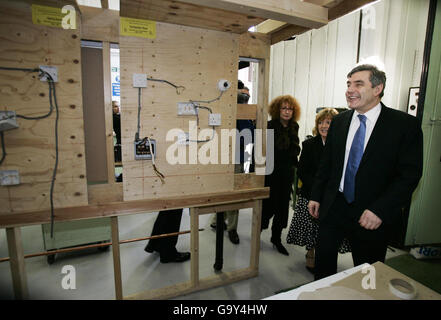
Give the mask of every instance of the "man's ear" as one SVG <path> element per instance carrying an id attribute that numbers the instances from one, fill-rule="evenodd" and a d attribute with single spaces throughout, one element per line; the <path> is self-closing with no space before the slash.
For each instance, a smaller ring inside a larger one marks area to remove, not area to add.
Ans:
<path id="1" fill-rule="evenodd" d="M 374 88 L 374 94 L 375 96 L 379 96 L 380 95 L 384 88 L 384 84 L 380 84 L 375 87 Z"/>

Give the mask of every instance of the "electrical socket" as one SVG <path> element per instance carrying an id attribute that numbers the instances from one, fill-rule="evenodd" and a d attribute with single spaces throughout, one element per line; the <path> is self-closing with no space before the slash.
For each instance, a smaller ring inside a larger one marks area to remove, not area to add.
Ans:
<path id="1" fill-rule="evenodd" d="M 197 109 L 192 103 L 186 102 L 179 102 L 177 106 L 178 110 L 178 115 L 184 116 L 191 115 L 197 115 Z"/>
<path id="2" fill-rule="evenodd" d="M 133 74 L 133 87 L 138 88 L 146 88 L 147 86 L 147 78 L 146 74 L 135 74 L 137 73 Z"/>
<path id="3" fill-rule="evenodd" d="M 16 118 L 16 112 L 14 111 L 0 111 L 0 131 L 4 131 L 16 128 L 18 128 L 18 126 Z"/>
<path id="4" fill-rule="evenodd" d="M 209 114 L 209 125 L 212 126 L 220 126 L 221 124 L 221 114 Z"/>
<path id="5" fill-rule="evenodd" d="M 40 65 L 39 68 L 44 71 L 48 73 L 52 78 L 54 82 L 58 82 L 58 68 L 55 66 L 50 66 Z M 47 81 L 47 77 L 48 76 L 44 75 L 39 79 L 42 81 Z"/>
<path id="6" fill-rule="evenodd" d="M 20 178 L 18 170 L 1 170 L 0 173 L 0 184 L 1 186 L 16 185 L 20 184 Z"/>

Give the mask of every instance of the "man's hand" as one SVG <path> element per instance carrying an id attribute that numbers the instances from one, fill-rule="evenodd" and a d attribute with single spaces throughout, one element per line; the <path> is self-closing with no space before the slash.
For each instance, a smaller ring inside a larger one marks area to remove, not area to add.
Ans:
<path id="1" fill-rule="evenodd" d="M 320 203 L 316 201 L 310 200 L 308 204 L 308 210 L 311 215 L 315 218 L 318 219 L 319 215 L 319 211 Z"/>
<path id="2" fill-rule="evenodd" d="M 359 220 L 359 222 L 360 226 L 368 230 L 375 230 L 381 225 L 382 221 L 382 220 L 371 211 L 367 209 L 366 209 L 361 216 Z"/>

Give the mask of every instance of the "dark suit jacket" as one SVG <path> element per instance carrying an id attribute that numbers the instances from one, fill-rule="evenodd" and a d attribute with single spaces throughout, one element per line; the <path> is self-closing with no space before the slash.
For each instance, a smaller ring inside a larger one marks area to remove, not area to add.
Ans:
<path id="1" fill-rule="evenodd" d="M 423 137 L 421 127 L 418 120 L 406 113 L 389 108 L 382 104 L 382 109 L 365 150 L 356 175 L 355 188 L 355 204 L 361 215 L 365 209 L 369 209 L 381 219 L 386 224 L 393 224 L 400 218 L 401 208 L 405 206 L 410 202 L 411 196 L 419 181 L 422 174 L 423 154 Z M 338 191 L 344 164 L 346 139 L 354 110 L 349 110 L 334 117 L 329 130 L 325 148 L 321 159 L 319 168 L 314 183 L 311 199 L 320 202 L 319 220 L 325 219 Z"/>
<path id="2" fill-rule="evenodd" d="M 316 136 L 303 141 L 301 154 L 297 171 L 298 178 L 301 180 L 302 184 L 300 191 L 301 195 L 307 199 L 309 199 L 311 195 L 312 185 L 319 166 L 320 160 L 324 147 L 321 136 L 319 134 Z"/>

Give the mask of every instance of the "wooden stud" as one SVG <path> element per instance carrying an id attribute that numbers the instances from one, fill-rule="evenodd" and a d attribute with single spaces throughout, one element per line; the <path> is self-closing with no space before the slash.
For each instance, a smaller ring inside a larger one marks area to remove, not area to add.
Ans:
<path id="1" fill-rule="evenodd" d="M 262 200 L 255 200 L 254 204 L 252 216 L 251 244 L 251 248 L 250 267 L 253 270 L 258 271 L 259 265 L 260 241 L 261 227 L 262 205 Z"/>
<path id="2" fill-rule="evenodd" d="M 108 184 L 115 184 L 115 168 L 114 155 L 113 132 L 113 112 L 111 94 L 111 72 L 110 43 L 106 41 L 101 42 L 103 46 L 102 50 L 103 64 L 104 96 L 104 106 L 105 124 L 105 128 L 107 160 Z"/>
<path id="3" fill-rule="evenodd" d="M 188 294 L 192 292 L 203 290 L 219 286 L 227 285 L 239 281 L 251 278 L 257 276 L 257 271 L 250 268 L 246 268 L 228 272 L 223 272 L 219 274 L 205 278 L 200 280 L 199 287 L 195 288 L 191 286 L 191 282 L 186 282 L 159 289 L 150 290 L 124 297 L 125 300 L 134 300 L 157 299 L 169 299 L 181 295 Z"/>
<path id="4" fill-rule="evenodd" d="M 238 210 L 246 208 L 252 208 L 254 203 L 254 201 L 246 201 L 244 202 L 240 202 L 232 204 L 219 205 L 213 206 L 201 207 L 197 208 L 198 215 L 221 212 L 236 210 Z"/>
<path id="5" fill-rule="evenodd" d="M 115 296 L 117 300 L 123 300 L 123 294 L 122 281 L 121 272 L 120 251 L 119 238 L 118 221 L 118 217 L 111 217 L 111 223 L 112 245 L 114 269 L 115 292 Z"/>
<path id="6" fill-rule="evenodd" d="M 6 231 L 8 247 L 10 259 L 10 265 L 15 296 L 16 299 L 20 300 L 29 299 L 25 267 L 24 255 L 21 237 L 21 230 L 20 226 L 15 228 L 7 228 Z"/>
<path id="7" fill-rule="evenodd" d="M 237 104 L 237 108 L 236 119 L 239 120 L 255 120 L 257 115 L 257 105 L 249 104 Z"/>
<path id="8" fill-rule="evenodd" d="M 191 230 L 191 286 L 195 288 L 199 287 L 199 228 L 199 217 L 198 208 L 190 208 Z"/>

